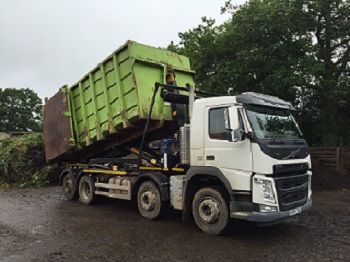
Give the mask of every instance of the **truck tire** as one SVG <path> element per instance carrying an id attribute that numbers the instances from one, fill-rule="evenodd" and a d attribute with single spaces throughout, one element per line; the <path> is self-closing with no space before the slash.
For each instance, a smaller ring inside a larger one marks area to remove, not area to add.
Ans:
<path id="1" fill-rule="evenodd" d="M 95 197 L 94 191 L 95 191 L 94 183 L 93 179 L 89 176 L 88 175 L 84 175 L 81 179 L 79 183 L 79 198 L 80 202 L 81 202 L 88 205 L 93 204 Z"/>
<path id="2" fill-rule="evenodd" d="M 77 200 L 79 196 L 77 188 L 75 179 L 71 173 L 67 173 L 63 178 L 62 181 L 62 185 L 63 193 L 66 199 L 69 200 Z"/>
<path id="3" fill-rule="evenodd" d="M 218 235 L 225 229 L 227 225 L 229 220 L 228 206 L 223 196 L 221 189 L 217 187 L 206 187 L 199 190 L 195 195 L 192 204 L 192 211 L 194 219 L 198 227 L 204 232 L 209 234 Z"/>
<path id="4" fill-rule="evenodd" d="M 154 183 L 149 181 L 144 181 L 141 185 L 138 191 L 137 198 L 137 202 L 139 211 L 142 216 L 148 219 L 152 220 L 158 218 L 163 212 L 165 204 L 161 200 L 160 192 L 158 188 Z"/>

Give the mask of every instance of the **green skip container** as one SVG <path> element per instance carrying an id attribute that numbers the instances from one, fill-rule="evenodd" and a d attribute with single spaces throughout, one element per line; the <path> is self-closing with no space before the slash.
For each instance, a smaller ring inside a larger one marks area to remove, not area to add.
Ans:
<path id="1" fill-rule="evenodd" d="M 135 140 L 142 135 L 148 115 L 151 99 L 156 82 L 165 83 L 168 72 L 175 71 L 177 86 L 184 86 L 188 83 L 194 85 L 194 73 L 190 67 L 189 58 L 165 50 L 144 45 L 132 41 L 128 42 L 114 52 L 76 83 L 70 87 L 64 86 L 53 97 L 46 101 L 43 111 L 44 115 L 43 120 L 46 157 L 47 162 L 60 161 L 76 162 L 99 155 L 127 142 Z M 151 118 L 150 129 L 153 135 L 161 132 L 172 120 L 171 105 L 163 101 L 158 90 Z"/>

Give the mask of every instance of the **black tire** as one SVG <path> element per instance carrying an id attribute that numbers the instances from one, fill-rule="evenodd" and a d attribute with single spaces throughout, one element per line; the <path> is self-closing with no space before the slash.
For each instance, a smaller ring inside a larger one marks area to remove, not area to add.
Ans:
<path id="1" fill-rule="evenodd" d="M 227 225 L 229 220 L 229 216 L 228 207 L 227 203 L 220 188 L 214 187 L 206 187 L 199 190 L 195 195 L 192 204 L 192 211 L 194 219 L 198 227 L 204 232 L 209 234 L 218 235 L 225 229 Z"/>
<path id="2" fill-rule="evenodd" d="M 71 201 L 73 200 L 77 200 L 79 196 L 79 194 L 77 188 L 76 181 L 72 174 L 70 173 L 66 173 L 63 178 L 62 181 L 62 185 L 63 193 L 66 199 Z"/>
<path id="3" fill-rule="evenodd" d="M 138 191 L 137 198 L 137 202 L 139 211 L 142 216 L 148 219 L 152 220 L 158 218 L 163 212 L 165 204 L 161 200 L 160 192 L 158 188 L 153 182 L 147 181 L 142 183 Z"/>
<path id="4" fill-rule="evenodd" d="M 94 191 L 95 191 L 94 183 L 93 179 L 89 176 L 88 175 L 84 175 L 81 179 L 79 183 L 79 198 L 80 202 L 81 202 L 88 205 L 93 204 L 95 199 Z"/>

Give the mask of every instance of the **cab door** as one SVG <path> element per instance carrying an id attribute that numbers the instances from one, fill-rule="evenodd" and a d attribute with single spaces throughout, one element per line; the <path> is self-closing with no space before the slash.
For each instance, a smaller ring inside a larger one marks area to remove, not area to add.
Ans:
<path id="1" fill-rule="evenodd" d="M 234 123 L 246 133 L 246 125 L 242 116 L 243 111 L 239 111 L 235 106 L 228 107 L 206 107 L 206 120 L 204 140 L 205 145 L 204 150 L 204 158 L 206 166 L 214 166 L 220 169 L 223 174 L 230 180 L 231 184 L 234 183 L 236 187 L 245 190 L 250 187 L 250 176 L 252 172 L 252 163 L 251 144 L 249 139 L 245 137 L 243 133 L 237 137 L 233 137 L 233 130 Z"/>

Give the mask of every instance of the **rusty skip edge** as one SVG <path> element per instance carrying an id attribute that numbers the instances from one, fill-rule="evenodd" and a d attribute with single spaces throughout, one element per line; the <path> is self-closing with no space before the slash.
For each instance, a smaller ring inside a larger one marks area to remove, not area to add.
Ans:
<path id="1" fill-rule="evenodd" d="M 46 158 L 47 162 L 48 162 L 67 152 L 71 150 L 70 140 L 72 137 L 72 131 L 70 123 L 69 115 L 69 99 L 66 92 L 62 89 L 47 101 L 44 106 L 43 115 L 44 141 Z"/>

